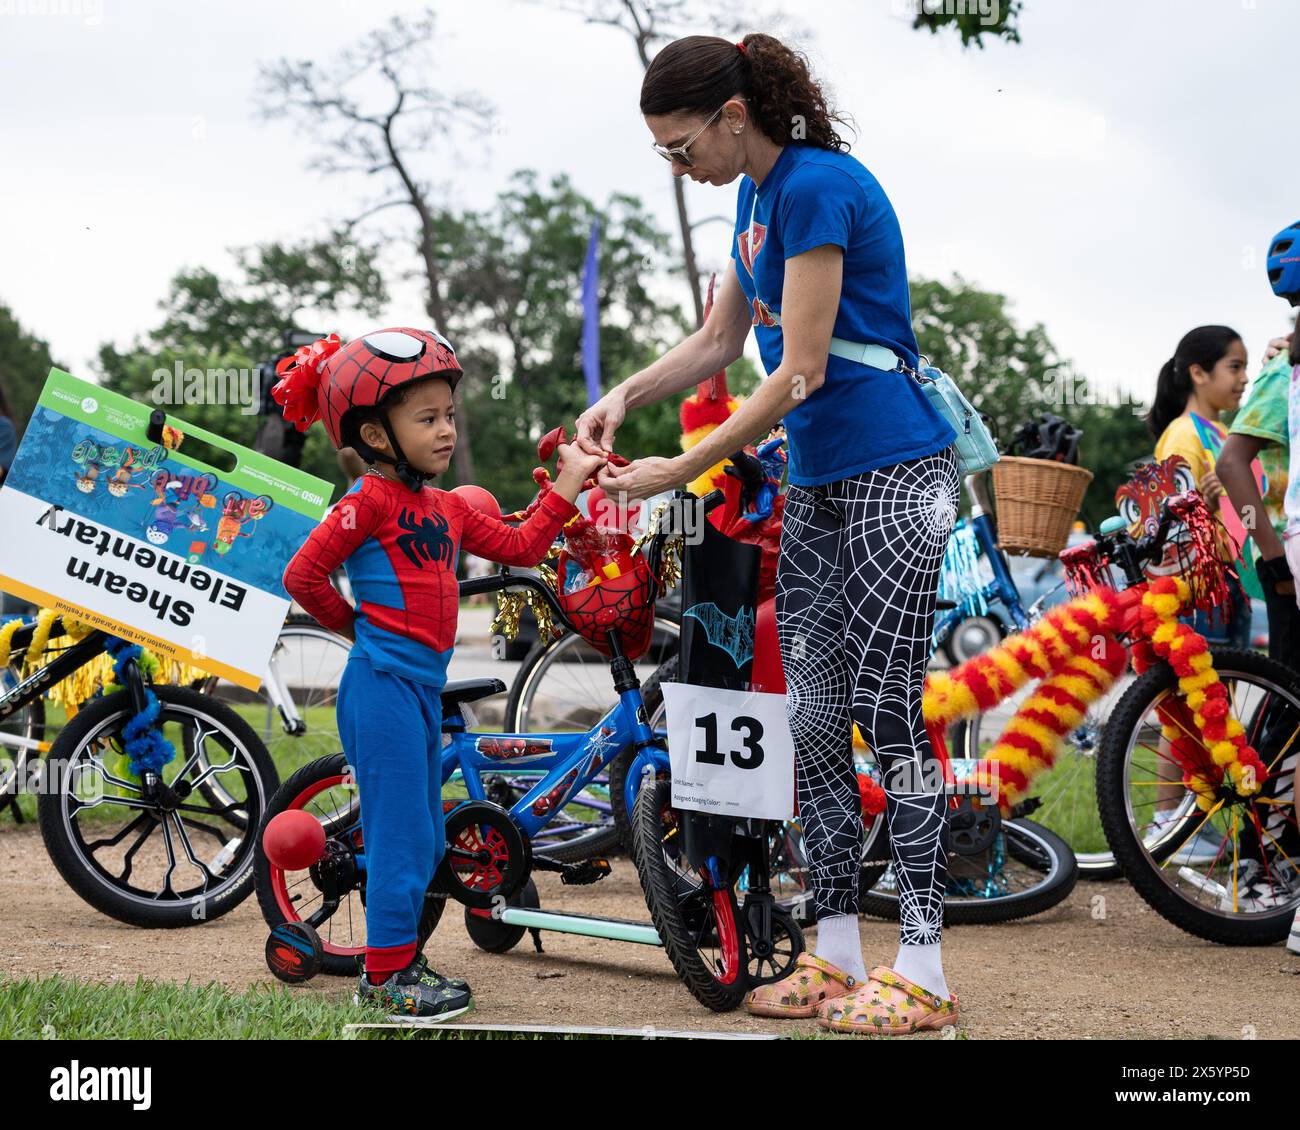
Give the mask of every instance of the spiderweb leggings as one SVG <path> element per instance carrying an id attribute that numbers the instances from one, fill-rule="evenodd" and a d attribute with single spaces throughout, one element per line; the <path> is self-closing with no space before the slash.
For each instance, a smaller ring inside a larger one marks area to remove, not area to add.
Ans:
<path id="1" fill-rule="evenodd" d="M 901 939 L 905 945 L 939 942 L 947 857 L 947 826 L 944 796 L 924 767 L 935 758 L 922 719 L 922 685 L 928 660 L 940 565 L 957 514 L 959 475 L 952 447 L 937 453 L 814 487 L 789 485 L 782 526 L 775 609 L 787 690 L 787 710 L 795 746 L 799 814 L 818 917 L 858 913 L 858 874 L 863 842 L 863 826 L 851 741 L 850 717 L 879 761 L 887 797 L 886 812 L 900 903 Z"/>

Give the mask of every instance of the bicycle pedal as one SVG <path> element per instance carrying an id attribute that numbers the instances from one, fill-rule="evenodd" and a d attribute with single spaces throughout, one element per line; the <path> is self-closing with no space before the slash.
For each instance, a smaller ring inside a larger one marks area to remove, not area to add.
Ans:
<path id="1" fill-rule="evenodd" d="M 565 865 L 561 872 L 561 883 L 567 885 L 590 885 L 608 876 L 612 869 L 607 859 L 593 859 L 570 865 Z"/>

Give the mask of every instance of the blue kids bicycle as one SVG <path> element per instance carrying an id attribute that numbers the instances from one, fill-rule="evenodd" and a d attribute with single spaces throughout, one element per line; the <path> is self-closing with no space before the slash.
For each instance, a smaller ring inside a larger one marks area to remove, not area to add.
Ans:
<path id="1" fill-rule="evenodd" d="M 507 689 L 497 678 L 450 681 L 442 692 L 443 730 L 442 773 L 447 848 L 428 892 L 418 934 L 421 949 L 436 927 L 449 897 L 464 905 L 466 926 L 477 946 L 500 953 L 516 945 L 528 930 L 548 929 L 647 944 L 666 944 L 652 924 L 542 911 L 530 875 L 535 869 L 557 872 L 566 884 L 592 884 L 611 872 L 603 857 L 565 863 L 533 847 L 561 811 L 582 801 L 583 792 L 618 757 L 629 754 L 641 772 L 668 774 L 669 760 L 663 733 L 650 727 L 663 700 L 656 681 L 643 692 L 632 661 L 649 642 L 655 598 L 662 592 L 665 559 L 679 550 L 683 530 L 692 528 L 684 511 L 702 501 L 681 491 L 657 515 L 622 586 L 593 585 L 574 593 L 557 592 L 543 572 L 508 569 L 460 583 L 461 595 L 523 589 L 544 606 L 561 626 L 582 635 L 608 659 L 618 703 L 586 732 L 476 733 L 470 704 Z M 258 901 L 271 931 L 266 944 L 267 965 L 281 981 L 300 982 L 319 974 L 354 975 L 365 952 L 366 855 L 358 792 L 343 751 L 300 768 L 272 798 L 259 834 L 254 870 Z M 737 915 L 734 899 L 687 895 L 680 916 L 686 936 L 666 940 L 676 948 L 691 947 L 728 989 L 703 1003 L 731 1009 L 751 986 L 785 977 L 803 947 L 799 927 L 773 903 L 763 858 L 728 859 L 723 848 L 719 866 L 731 873 L 747 868 L 746 904 L 762 910 Z M 515 770 L 536 774 L 535 782 L 508 808 L 491 801 L 485 778 Z"/>

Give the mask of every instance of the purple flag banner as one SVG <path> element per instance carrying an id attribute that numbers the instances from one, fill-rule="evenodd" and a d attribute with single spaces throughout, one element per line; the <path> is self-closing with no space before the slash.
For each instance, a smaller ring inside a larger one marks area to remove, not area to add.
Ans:
<path id="1" fill-rule="evenodd" d="M 582 292 L 583 324 L 581 351 L 583 371 L 586 381 L 589 407 L 600 398 L 598 263 L 599 226 L 597 221 L 593 221 L 583 275 Z"/>

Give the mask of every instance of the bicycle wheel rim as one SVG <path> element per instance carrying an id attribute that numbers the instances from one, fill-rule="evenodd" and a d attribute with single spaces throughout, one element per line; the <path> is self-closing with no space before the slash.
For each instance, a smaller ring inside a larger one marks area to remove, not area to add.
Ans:
<path id="1" fill-rule="evenodd" d="M 320 820 L 328 838 L 351 835 L 360 828 L 360 801 L 354 800 L 341 812 L 336 801 L 327 813 L 319 797 L 328 790 L 350 787 L 355 799 L 356 788 L 347 774 L 333 774 L 309 785 L 290 801 L 284 810 L 299 809 L 309 811 Z M 351 958 L 364 955 L 366 950 L 364 901 L 359 887 L 348 892 L 342 905 L 324 922 L 315 927 L 326 953 Z M 323 894 L 315 884 L 309 869 L 298 872 L 285 872 L 268 861 L 272 890 L 277 906 L 286 921 L 304 921 L 312 915 L 302 913 L 323 900 Z M 339 921 L 340 930 L 345 929 L 339 911 L 345 911 L 347 941 L 337 941 L 334 936 L 335 922 Z M 354 841 L 354 847 L 362 846 Z"/>
<path id="2" fill-rule="evenodd" d="M 1300 695 L 1268 677 L 1233 667 L 1231 659 L 1215 658 L 1215 671 L 1228 688 L 1231 716 L 1241 722 L 1252 745 L 1271 724 L 1286 738 L 1278 749 L 1258 748 L 1270 778 L 1255 796 L 1239 797 L 1230 789 L 1219 789 L 1221 807 L 1207 811 L 1199 809 L 1191 792 L 1184 789 L 1163 827 L 1155 831 L 1147 813 L 1157 807 L 1160 788 L 1174 785 L 1159 767 L 1173 757 L 1162 753 L 1152 723 L 1156 709 L 1176 692 L 1168 688 L 1157 694 L 1128 735 L 1123 752 L 1122 781 L 1125 820 L 1141 866 L 1199 917 L 1221 925 L 1289 918 L 1300 905 L 1300 853 L 1283 845 L 1296 830 L 1295 793 L 1290 791 L 1290 806 L 1276 804 L 1270 788 L 1291 791 L 1300 751 Z M 1213 859 L 1197 859 L 1194 853 L 1200 843 L 1215 853 Z M 1260 693 L 1254 701 L 1242 687 L 1252 687 Z M 1260 870 L 1247 867 L 1248 862 L 1261 862 Z"/>
<path id="3" fill-rule="evenodd" d="M 184 807 L 168 812 L 142 801 L 140 785 L 108 772 L 102 756 L 97 762 L 100 777 L 110 786 L 135 794 L 90 804 L 75 802 L 60 781 L 59 818 L 64 837 L 82 871 L 102 888 L 138 907 L 150 909 L 224 899 L 239 887 L 252 866 L 256 839 L 246 834 L 242 821 L 230 821 L 233 835 L 221 840 L 221 847 L 211 864 L 228 850 L 231 856 L 222 863 L 221 880 L 214 886 L 173 888 L 170 870 L 164 874 L 165 890 L 148 892 L 127 882 L 135 867 L 135 855 L 154 833 L 150 820 L 162 828 L 169 863 L 175 859 L 170 834 L 173 829 L 187 857 L 184 865 L 209 875 L 211 870 L 195 858 L 189 831 L 205 830 L 205 834 L 219 838 L 219 830 L 203 822 L 177 815 Z M 254 827 L 265 811 L 268 798 L 259 772 L 237 736 L 221 723 L 180 702 L 161 701 L 157 725 L 164 728 L 170 723 L 194 734 L 195 744 L 212 735 L 230 758 L 214 763 L 208 757 L 202 766 L 194 750 L 177 749 L 178 772 L 168 781 L 171 785 L 193 770 L 215 776 L 238 774 L 244 783 L 243 800 L 230 796 Z M 105 740 L 113 756 L 122 748 L 105 738 L 135 713 L 127 703 L 123 708 L 110 713 L 85 735 L 66 761 L 67 780 L 75 782 L 85 766 L 85 754 Z M 111 839 L 86 841 L 77 814 L 106 804 L 138 813 Z M 141 831 L 124 857 L 128 865 L 123 875 L 113 876 L 93 850 L 96 845 L 110 847 L 138 826 Z"/>

